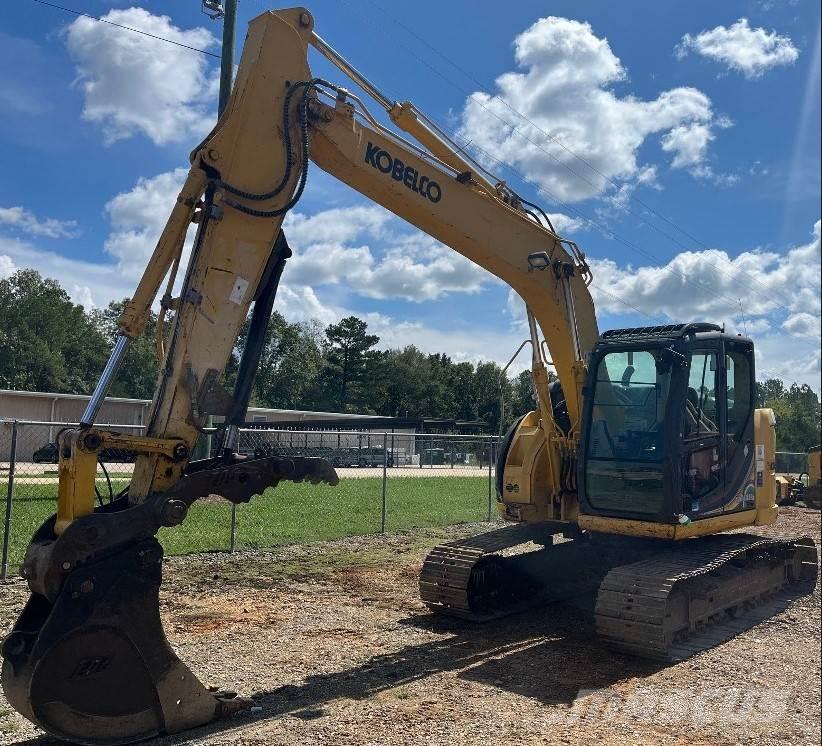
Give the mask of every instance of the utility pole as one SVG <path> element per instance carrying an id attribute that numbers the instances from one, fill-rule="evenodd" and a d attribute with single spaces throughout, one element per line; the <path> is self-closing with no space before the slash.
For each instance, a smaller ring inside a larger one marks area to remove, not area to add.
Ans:
<path id="1" fill-rule="evenodd" d="M 225 5 L 223 21 L 220 86 L 219 93 L 218 115 L 222 115 L 231 93 L 233 78 L 235 31 L 237 7 L 237 0 L 225 0 Z"/>
<path id="2" fill-rule="evenodd" d="M 224 6 L 222 0 L 202 0 L 203 11 L 211 20 L 223 19 L 223 25 L 218 115 L 222 115 L 231 93 L 233 77 L 235 33 L 237 6 L 237 0 L 224 0 Z"/>

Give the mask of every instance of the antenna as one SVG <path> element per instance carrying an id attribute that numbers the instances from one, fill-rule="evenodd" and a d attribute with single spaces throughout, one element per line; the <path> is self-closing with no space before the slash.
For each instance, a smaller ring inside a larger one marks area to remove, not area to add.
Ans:
<path id="1" fill-rule="evenodd" d="M 745 331 L 745 336 L 748 336 L 747 325 L 743 305 L 740 297 L 738 303 L 740 311 L 740 314 L 742 318 L 744 333 Z"/>

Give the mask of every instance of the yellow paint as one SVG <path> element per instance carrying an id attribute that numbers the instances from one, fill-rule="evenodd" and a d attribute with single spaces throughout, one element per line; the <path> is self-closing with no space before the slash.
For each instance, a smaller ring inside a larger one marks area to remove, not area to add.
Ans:
<path id="1" fill-rule="evenodd" d="M 59 536 L 74 519 L 93 513 L 95 500 L 95 483 L 97 467 L 97 449 L 91 450 L 84 446 L 85 433 L 80 430 L 67 430 L 62 432 L 58 440 L 59 457 L 58 468 L 58 495 L 57 518 L 55 525 L 55 533 Z"/>
<path id="2" fill-rule="evenodd" d="M 102 430 L 96 428 L 63 430 L 58 439 L 58 499 L 55 532 L 59 536 L 73 520 L 92 513 L 95 505 L 98 455 L 100 451 L 109 448 L 135 451 L 140 454 L 153 454 L 169 469 L 175 461 L 175 448 L 186 445 L 177 439 L 160 439 Z"/>
<path id="3" fill-rule="evenodd" d="M 756 483 L 755 504 L 758 514 L 757 525 L 766 525 L 775 521 L 778 513 L 776 506 L 777 491 L 775 469 L 775 454 L 776 442 L 775 423 L 776 419 L 772 409 L 756 409 L 754 413 L 754 440 L 755 444 L 754 465 Z"/>
<path id="4" fill-rule="evenodd" d="M 674 540 L 710 535 L 732 529 L 755 525 L 758 510 L 747 510 L 695 521 L 685 524 L 672 524 L 588 515 L 579 515 L 578 525 L 585 530 L 603 533 Z"/>

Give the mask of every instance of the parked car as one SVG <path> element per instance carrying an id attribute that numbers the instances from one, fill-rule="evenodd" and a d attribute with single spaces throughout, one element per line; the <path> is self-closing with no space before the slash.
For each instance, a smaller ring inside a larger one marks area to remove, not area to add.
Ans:
<path id="1" fill-rule="evenodd" d="M 35 451 L 32 457 L 32 462 L 40 464 L 40 463 L 55 464 L 58 462 L 58 449 L 56 443 L 48 443 Z"/>
<path id="2" fill-rule="evenodd" d="M 136 452 L 128 450 L 113 448 L 108 448 L 101 451 L 97 460 L 108 463 L 131 463 L 135 461 L 136 457 Z M 54 464 L 58 463 L 58 447 L 56 443 L 51 442 L 44 445 L 35 451 L 32 457 L 33 463 L 41 463 Z"/>

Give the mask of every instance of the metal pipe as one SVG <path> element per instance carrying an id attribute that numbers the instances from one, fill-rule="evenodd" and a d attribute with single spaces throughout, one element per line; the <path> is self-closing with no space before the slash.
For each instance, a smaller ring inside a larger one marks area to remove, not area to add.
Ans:
<path id="1" fill-rule="evenodd" d="M 568 311 L 570 323 L 569 325 L 574 349 L 577 360 L 583 360 L 582 350 L 580 346 L 576 315 L 573 295 L 573 291 L 570 285 L 570 279 L 564 276 L 561 281 L 562 283 L 566 305 Z"/>
<path id="2" fill-rule="evenodd" d="M 91 427 L 105 399 L 109 389 L 123 361 L 132 340 L 126 335 L 118 334 L 112 352 L 83 415 L 80 422 L 81 427 Z"/>
<path id="3" fill-rule="evenodd" d="M 382 134 L 414 152 L 422 158 L 429 162 L 449 171 L 454 175 L 458 175 L 460 171 L 419 145 L 405 138 L 376 120 L 359 97 L 349 91 L 345 91 L 346 98 L 356 102 L 359 108 L 354 108 L 354 113 L 370 126 Z M 319 93 L 335 100 L 337 99 L 319 88 Z"/>
<path id="4" fill-rule="evenodd" d="M 317 50 L 342 72 L 350 78 L 373 98 L 379 102 L 386 110 L 392 109 L 395 103 L 383 93 L 350 63 L 346 60 L 318 35 L 313 30 L 309 41 Z"/>
<path id="5" fill-rule="evenodd" d="M 387 481 L 387 465 L 388 461 L 387 442 L 387 433 L 383 433 L 383 463 L 382 486 L 381 509 L 381 533 L 384 534 L 386 529 L 386 517 L 387 505 L 386 501 Z"/>
<path id="6" fill-rule="evenodd" d="M 504 426 L 504 395 L 503 384 L 507 371 L 516 358 L 520 353 L 525 345 L 530 343 L 531 339 L 525 339 L 520 345 L 501 371 L 499 381 L 500 403 L 500 413 L 499 434 L 502 435 Z"/>
<path id="7" fill-rule="evenodd" d="M 10 451 L 10 460 L 7 491 L 7 496 L 2 554 L 2 563 L 0 566 L 0 580 L 5 580 L 7 577 L 8 557 L 10 538 L 10 533 L 16 464 L 16 454 L 18 430 L 16 419 L 12 424 L 12 429 Z"/>
<path id="8" fill-rule="evenodd" d="M 486 175 L 490 180 L 487 185 L 492 187 L 497 183 L 502 183 L 503 180 L 488 170 L 466 151 L 467 145 L 461 146 L 451 138 L 451 136 L 414 104 L 411 104 L 413 111 L 425 124 L 428 128 L 458 155 L 465 158 L 474 169 Z"/>
<path id="9" fill-rule="evenodd" d="M 490 523 L 492 511 L 492 486 L 493 482 L 492 471 L 492 464 L 495 460 L 495 444 L 493 440 L 489 438 L 488 447 L 488 493 L 487 516 L 487 521 Z"/>
<path id="10" fill-rule="evenodd" d="M 532 346 L 532 367 L 537 368 L 544 364 L 541 355 L 541 349 L 535 317 L 528 307 L 526 306 L 530 337 L 530 339 Z"/>
<path id="11" fill-rule="evenodd" d="M 229 552 L 232 553 L 235 551 L 236 547 L 237 508 L 236 502 L 231 504 L 230 525 L 230 541 Z"/>

